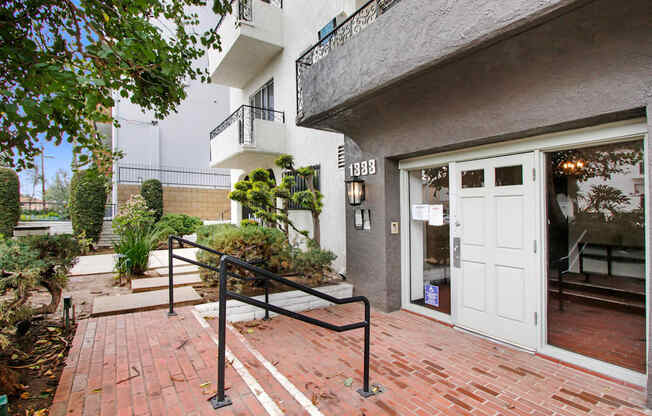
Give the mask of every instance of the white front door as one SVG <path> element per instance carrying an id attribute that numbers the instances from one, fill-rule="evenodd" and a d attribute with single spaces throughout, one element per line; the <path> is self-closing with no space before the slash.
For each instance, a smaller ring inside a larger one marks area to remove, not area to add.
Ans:
<path id="1" fill-rule="evenodd" d="M 534 153 L 516 155 L 456 163 L 454 171 L 457 195 L 452 229 L 454 238 L 459 238 L 459 253 L 453 253 L 457 312 L 456 325 L 509 343 L 535 350 L 537 343 L 536 321 L 538 277 L 535 267 L 535 193 L 533 169 Z"/>

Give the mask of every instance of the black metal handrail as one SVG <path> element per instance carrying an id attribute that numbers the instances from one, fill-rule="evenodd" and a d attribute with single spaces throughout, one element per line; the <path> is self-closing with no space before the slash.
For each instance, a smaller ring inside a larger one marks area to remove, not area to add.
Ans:
<path id="1" fill-rule="evenodd" d="M 295 62 L 296 72 L 297 112 L 297 118 L 303 117 L 303 87 L 302 85 L 304 72 L 308 67 L 317 62 L 330 53 L 330 51 L 338 47 L 343 44 L 367 26 L 376 20 L 378 16 L 383 14 L 401 0 L 369 0 L 330 32 L 302 54 Z"/>
<path id="2" fill-rule="evenodd" d="M 247 105 L 242 105 L 230 115 L 215 128 L 211 131 L 209 136 L 211 141 L 230 126 L 237 122 L 239 125 L 239 144 L 255 144 L 253 121 L 257 119 L 285 123 L 285 112 L 277 110 Z"/>
<path id="3" fill-rule="evenodd" d="M 287 279 L 235 257 L 187 240 L 171 235 L 168 240 L 169 268 L 169 316 L 177 315 L 173 309 L 173 259 L 175 258 L 219 273 L 218 350 L 218 389 L 216 395 L 210 399 L 215 410 L 232 404 L 231 400 L 225 395 L 225 368 L 226 358 L 225 354 L 226 336 L 226 300 L 230 298 L 265 310 L 267 320 L 269 311 L 337 332 L 343 332 L 364 327 L 363 387 L 357 390 L 362 397 L 370 397 L 378 393 L 381 389 L 371 390 L 369 381 L 370 331 L 370 304 L 367 298 L 363 296 L 356 296 L 340 299 Z M 273 305 L 269 304 L 268 287 L 269 280 L 282 284 L 297 290 L 338 305 L 362 302 L 365 308 L 365 314 L 364 321 L 343 325 L 336 325 Z M 264 281 L 266 293 L 264 302 L 227 290 L 227 275 L 247 281 Z M 216 255 L 220 256 L 220 263 L 219 268 L 177 255 L 173 253 L 173 241 L 192 246 Z M 236 266 L 252 273 L 254 277 L 246 277 L 228 270 L 230 266 Z"/>

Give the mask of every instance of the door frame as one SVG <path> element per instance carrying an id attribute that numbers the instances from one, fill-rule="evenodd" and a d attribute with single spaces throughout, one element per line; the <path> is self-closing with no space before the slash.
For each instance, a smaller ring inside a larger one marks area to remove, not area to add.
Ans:
<path id="1" fill-rule="evenodd" d="M 528 137 L 495 144 L 478 146 L 452 151 L 406 159 L 399 161 L 400 177 L 400 217 L 402 225 L 401 230 L 401 297 L 403 309 L 421 314 L 455 326 L 457 314 L 457 302 L 452 302 L 450 316 L 410 303 L 409 290 L 411 269 L 410 204 L 410 171 L 449 165 L 449 172 L 455 171 L 455 163 L 460 162 L 523 153 L 534 152 L 535 179 L 535 236 L 538 248 L 535 261 L 535 265 L 538 281 L 538 329 L 536 353 L 591 370 L 636 385 L 645 386 L 647 382 L 647 375 L 572 352 L 547 344 L 547 282 L 542 278 L 545 274 L 545 255 L 547 248 L 545 220 L 543 217 L 546 201 L 545 181 L 541 180 L 545 171 L 545 161 L 542 153 L 573 147 L 585 147 L 637 139 L 644 140 L 644 160 L 648 161 L 650 157 L 647 122 L 645 118 L 639 118 L 561 132 Z M 648 293 L 651 282 L 650 273 L 652 260 L 650 242 L 652 221 L 649 201 L 645 206 L 645 225 L 646 293 Z M 649 351 L 650 314 L 651 296 L 646 296 L 646 344 Z M 449 189 L 456 189 L 456 175 L 450 175 Z M 648 168 L 644 177 L 644 188 L 649 189 L 648 177 L 650 170 Z M 455 279 L 451 279 L 451 292 L 457 291 Z M 457 208 L 453 204 L 456 199 L 451 195 L 451 213 Z M 453 251 L 451 250 L 451 267 L 453 264 Z M 452 236 L 451 232 L 451 247 L 453 247 Z"/>

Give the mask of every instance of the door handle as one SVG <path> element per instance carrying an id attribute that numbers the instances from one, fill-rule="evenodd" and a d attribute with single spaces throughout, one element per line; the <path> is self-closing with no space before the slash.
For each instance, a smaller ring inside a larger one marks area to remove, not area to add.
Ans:
<path id="1" fill-rule="evenodd" d="M 461 266 L 461 241 L 460 237 L 454 237 L 453 240 L 453 264 L 455 268 L 460 268 Z"/>

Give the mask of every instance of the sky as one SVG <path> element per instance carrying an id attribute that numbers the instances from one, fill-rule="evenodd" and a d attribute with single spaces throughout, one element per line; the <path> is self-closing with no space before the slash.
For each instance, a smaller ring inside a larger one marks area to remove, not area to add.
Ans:
<path id="1" fill-rule="evenodd" d="M 68 172 L 70 177 L 72 176 L 71 170 L 72 154 L 72 144 L 64 140 L 58 147 L 52 142 L 44 141 L 45 151 L 45 165 L 46 187 L 54 180 L 57 170 L 62 169 Z M 28 173 L 24 171 L 19 173 L 21 188 L 21 194 L 26 195 L 32 195 L 32 181 Z M 41 199 L 41 184 L 39 183 L 35 192 L 35 197 Z M 41 160 L 38 156 L 35 161 L 37 165 L 41 168 Z"/>

